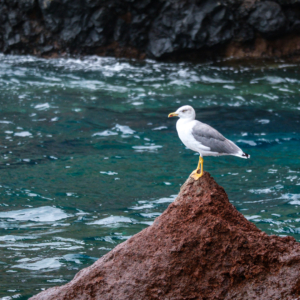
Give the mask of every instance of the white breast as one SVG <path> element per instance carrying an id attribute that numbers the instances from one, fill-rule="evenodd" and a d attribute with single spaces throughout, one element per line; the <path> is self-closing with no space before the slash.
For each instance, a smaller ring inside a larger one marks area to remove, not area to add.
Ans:
<path id="1" fill-rule="evenodd" d="M 176 124 L 176 128 L 180 139 L 186 147 L 196 152 L 202 153 L 204 154 L 205 152 L 210 150 L 210 148 L 203 145 L 195 139 L 193 135 L 192 134 L 192 129 L 195 124 L 195 120 L 191 120 L 179 119 Z"/>

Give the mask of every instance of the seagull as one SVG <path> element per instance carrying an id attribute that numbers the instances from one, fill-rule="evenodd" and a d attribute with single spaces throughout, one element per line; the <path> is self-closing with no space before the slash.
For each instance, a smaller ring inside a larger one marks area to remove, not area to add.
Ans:
<path id="1" fill-rule="evenodd" d="M 186 105 L 179 108 L 174 112 L 169 114 L 168 117 L 174 117 L 178 115 L 179 119 L 176 124 L 176 128 L 180 139 L 186 147 L 200 154 L 198 165 L 196 170 L 191 173 L 191 177 L 197 180 L 203 175 L 203 156 L 212 156 L 231 155 L 246 159 L 250 158 L 250 155 L 245 153 L 235 144 L 231 141 L 227 139 L 220 133 L 212 127 L 195 119 L 196 115 L 194 108 L 188 105 Z M 199 170 L 201 170 L 199 175 Z"/>

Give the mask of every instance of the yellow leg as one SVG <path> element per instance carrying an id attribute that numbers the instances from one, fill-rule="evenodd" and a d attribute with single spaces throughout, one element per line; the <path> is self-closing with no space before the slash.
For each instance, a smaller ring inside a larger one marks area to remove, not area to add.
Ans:
<path id="1" fill-rule="evenodd" d="M 203 174 L 203 163 L 204 161 L 202 157 L 200 155 L 198 164 L 197 169 L 192 172 L 191 177 L 195 179 L 196 180 L 198 180 Z M 201 168 L 201 170 L 200 174 L 197 172 L 200 170 Z"/>

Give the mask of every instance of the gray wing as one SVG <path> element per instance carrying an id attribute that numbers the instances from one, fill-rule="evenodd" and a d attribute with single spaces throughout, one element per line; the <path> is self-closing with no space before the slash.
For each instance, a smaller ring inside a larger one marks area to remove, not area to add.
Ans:
<path id="1" fill-rule="evenodd" d="M 241 149 L 232 142 L 224 137 L 223 135 L 209 125 L 197 121 L 195 126 L 193 127 L 192 132 L 193 137 L 199 142 L 203 145 L 209 147 L 210 151 L 222 154 L 227 154 L 238 155 L 242 153 L 243 153 Z"/>

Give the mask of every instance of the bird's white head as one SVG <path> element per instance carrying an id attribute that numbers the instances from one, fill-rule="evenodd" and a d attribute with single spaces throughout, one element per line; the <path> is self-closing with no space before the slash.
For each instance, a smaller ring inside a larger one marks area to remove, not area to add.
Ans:
<path id="1" fill-rule="evenodd" d="M 195 111 L 192 106 L 186 105 L 177 109 L 176 112 L 171 113 L 167 116 L 170 117 L 178 116 L 179 118 L 186 119 L 194 120 L 196 115 Z"/>

